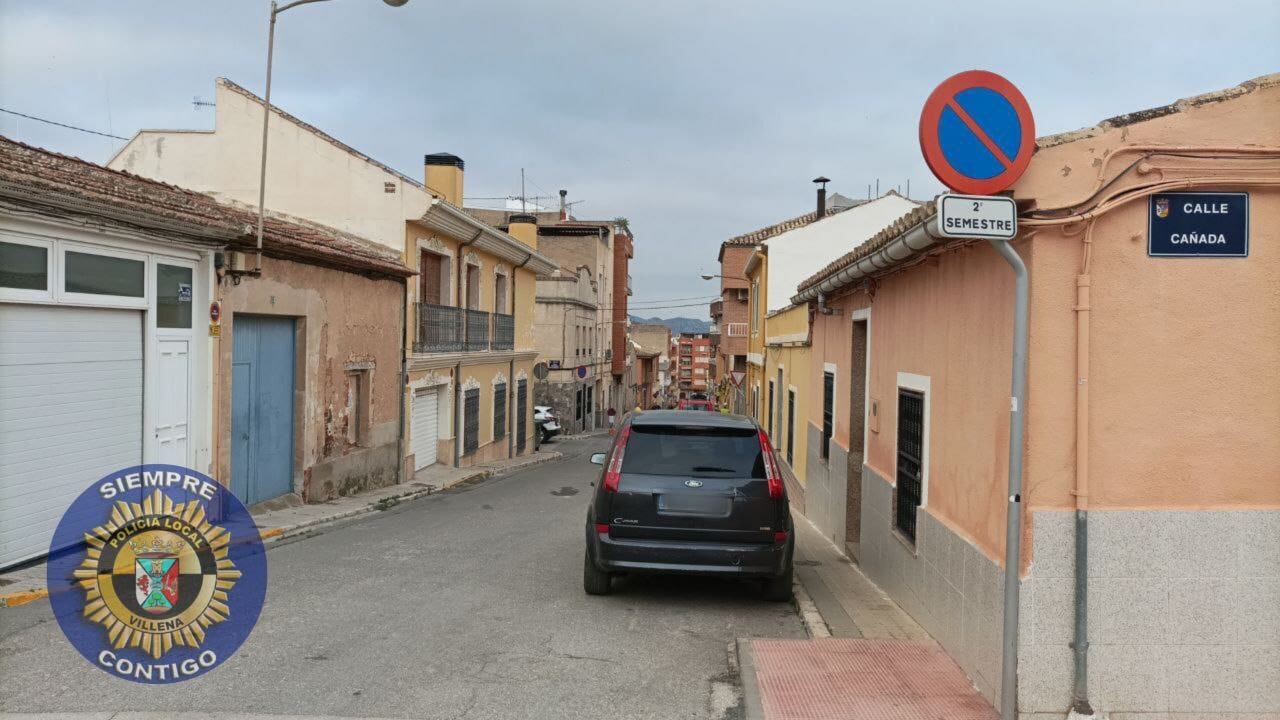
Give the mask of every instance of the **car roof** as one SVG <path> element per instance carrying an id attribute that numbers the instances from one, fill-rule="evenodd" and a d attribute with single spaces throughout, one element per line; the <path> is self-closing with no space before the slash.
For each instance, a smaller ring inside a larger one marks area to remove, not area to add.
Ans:
<path id="1" fill-rule="evenodd" d="M 631 422 L 635 426 L 684 425 L 695 425 L 699 426 L 753 429 L 757 427 L 755 423 L 751 418 L 740 415 L 732 415 L 716 412 L 680 410 L 647 410 L 633 416 Z"/>

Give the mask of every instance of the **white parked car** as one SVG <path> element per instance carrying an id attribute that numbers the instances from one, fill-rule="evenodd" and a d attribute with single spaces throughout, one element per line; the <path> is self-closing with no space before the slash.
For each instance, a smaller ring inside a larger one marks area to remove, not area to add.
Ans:
<path id="1" fill-rule="evenodd" d="M 534 406 L 534 422 L 538 429 L 539 438 L 539 442 L 545 442 L 552 437 L 560 433 L 562 428 L 553 412 L 551 406 Z"/>

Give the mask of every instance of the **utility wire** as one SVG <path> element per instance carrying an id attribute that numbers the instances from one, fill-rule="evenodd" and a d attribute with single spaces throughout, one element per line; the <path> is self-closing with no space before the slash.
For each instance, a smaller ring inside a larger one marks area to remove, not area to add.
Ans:
<path id="1" fill-rule="evenodd" d="M 109 138 L 128 141 L 130 138 L 123 137 L 70 125 L 38 117 L 10 110 L 4 108 L 0 108 L 0 112 L 68 129 Z"/>

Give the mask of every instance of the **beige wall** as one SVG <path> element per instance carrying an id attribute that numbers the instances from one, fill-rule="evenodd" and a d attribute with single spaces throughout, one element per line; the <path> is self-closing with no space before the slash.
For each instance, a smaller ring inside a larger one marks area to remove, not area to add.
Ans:
<path id="1" fill-rule="evenodd" d="M 263 261 L 263 277 L 235 285 L 225 281 L 217 290 L 223 313 L 221 336 L 214 341 L 216 362 L 215 388 L 217 428 L 215 435 L 216 478 L 229 478 L 231 465 L 231 367 L 236 319 L 241 314 L 284 316 L 297 319 L 294 490 L 309 502 L 321 501 L 365 489 L 397 483 L 396 445 L 399 425 L 400 344 L 399 340 L 401 284 L 399 280 L 371 278 L 351 273 L 266 257 Z M 348 365 L 371 363 L 370 412 L 367 441 L 358 446 L 349 442 Z"/>
<path id="2" fill-rule="evenodd" d="M 404 219 L 422 216 L 431 196 L 422 188 L 276 113 L 269 124 L 266 207 L 270 209 L 325 224 L 401 251 Z M 219 80 L 215 92 L 215 127 L 214 131 L 142 130 L 107 164 L 111 167 L 254 206 L 258 203 L 263 107 L 261 102 Z M 386 192 L 386 183 L 391 183 L 394 191 Z"/>

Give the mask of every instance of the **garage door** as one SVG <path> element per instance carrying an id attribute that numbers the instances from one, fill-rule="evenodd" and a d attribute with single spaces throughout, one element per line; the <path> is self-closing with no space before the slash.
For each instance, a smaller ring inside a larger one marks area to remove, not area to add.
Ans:
<path id="1" fill-rule="evenodd" d="M 143 344 L 141 311 L 0 304 L 0 568 L 46 554 L 55 526 L 70 502 L 94 481 L 111 472 L 142 463 Z"/>
<path id="2" fill-rule="evenodd" d="M 411 445 L 415 458 L 415 471 L 437 462 L 438 436 L 438 390 L 433 388 L 419 391 L 413 395 L 411 424 Z"/>

